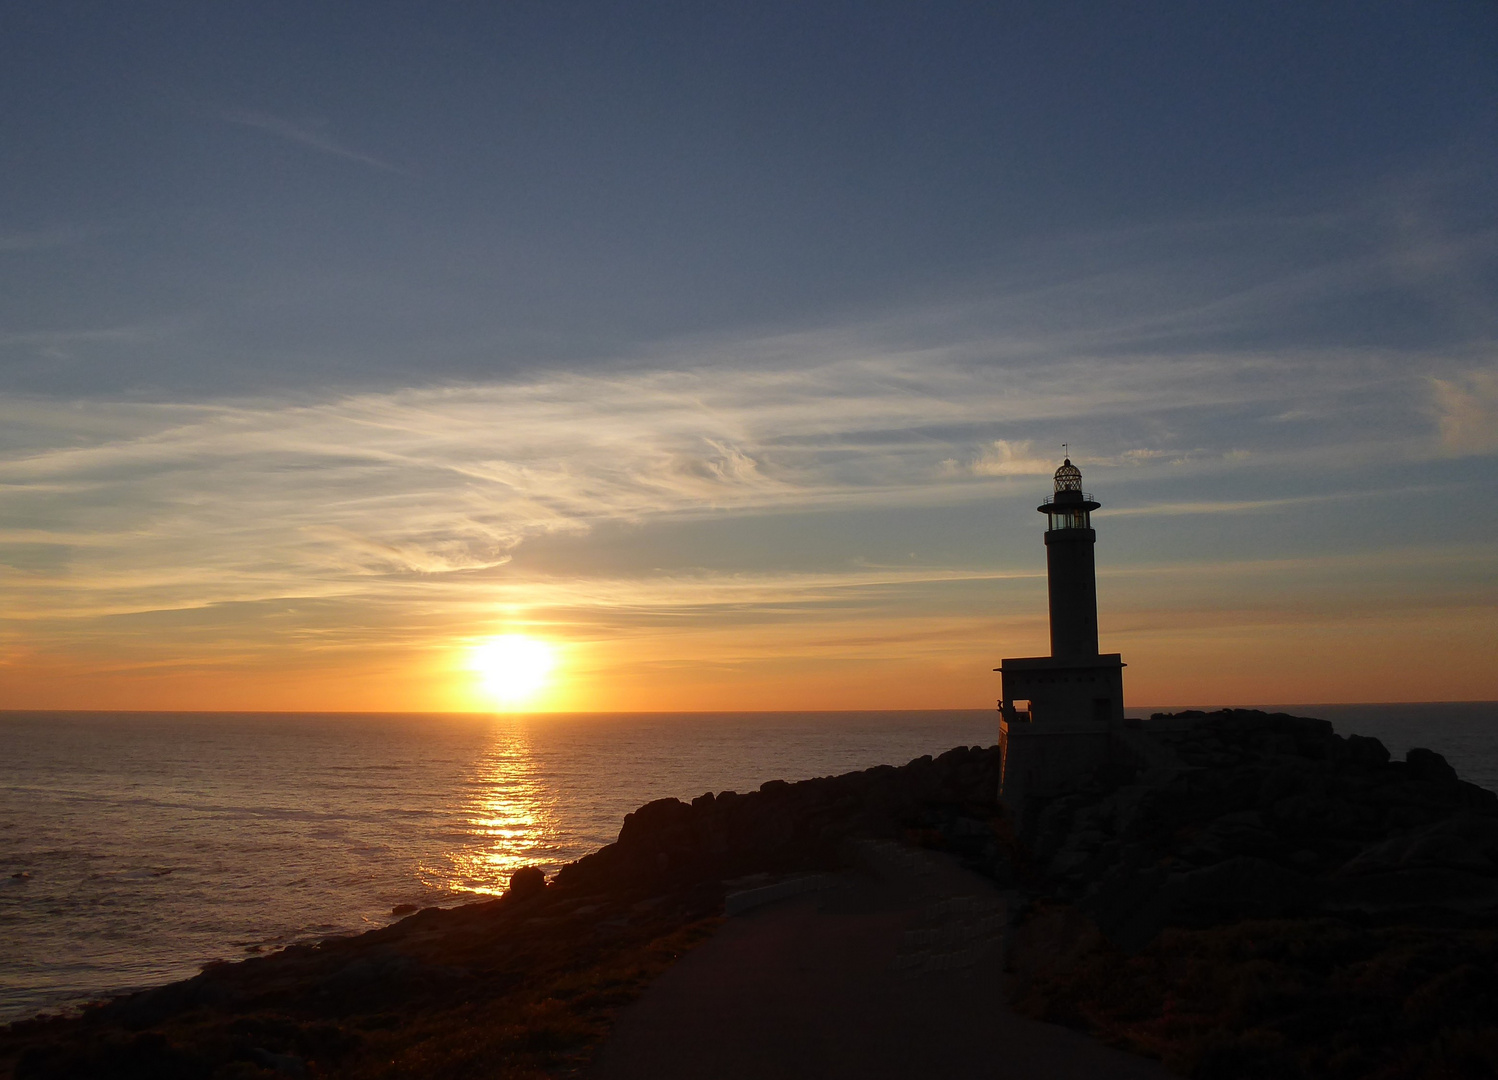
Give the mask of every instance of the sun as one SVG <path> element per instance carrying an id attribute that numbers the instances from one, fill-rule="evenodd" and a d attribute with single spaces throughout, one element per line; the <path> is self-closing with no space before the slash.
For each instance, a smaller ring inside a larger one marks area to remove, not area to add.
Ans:
<path id="1" fill-rule="evenodd" d="M 556 650 L 549 642 L 520 634 L 507 634 L 486 639 L 473 646 L 469 655 L 469 666 L 478 675 L 483 694 L 502 708 L 513 709 L 532 703 L 548 685 L 551 674 L 556 665 Z"/>

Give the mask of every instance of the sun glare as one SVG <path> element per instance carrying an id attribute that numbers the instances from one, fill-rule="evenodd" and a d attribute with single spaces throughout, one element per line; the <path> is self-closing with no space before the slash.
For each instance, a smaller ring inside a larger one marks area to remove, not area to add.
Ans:
<path id="1" fill-rule="evenodd" d="M 484 696 L 502 708 L 513 709 L 533 703 L 547 687 L 552 672 L 557 663 L 554 646 L 542 640 L 518 634 L 510 634 L 487 639 L 474 646 L 470 654 L 470 667 L 478 674 Z"/>

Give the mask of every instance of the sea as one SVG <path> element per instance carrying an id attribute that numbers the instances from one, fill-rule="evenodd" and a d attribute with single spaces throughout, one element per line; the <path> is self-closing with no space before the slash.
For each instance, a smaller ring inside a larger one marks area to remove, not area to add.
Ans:
<path id="1" fill-rule="evenodd" d="M 500 894 L 514 869 L 534 865 L 550 871 L 614 840 L 624 815 L 651 799 L 755 788 L 771 779 L 795 780 L 905 761 L 958 746 L 996 743 L 996 716 L 983 711 L 531 715 L 148 713 L 0 712 L 0 1021 L 75 1008 L 89 1000 L 190 976 L 210 961 L 245 958 L 295 943 L 384 926 L 411 908 L 453 905 Z M 1465 779 L 1498 790 L 1498 702 L 1400 705 L 1274 706 L 1283 711 L 1326 718 L 1341 732 L 1377 736 L 1398 756 L 1416 744 L 1443 752 Z"/>

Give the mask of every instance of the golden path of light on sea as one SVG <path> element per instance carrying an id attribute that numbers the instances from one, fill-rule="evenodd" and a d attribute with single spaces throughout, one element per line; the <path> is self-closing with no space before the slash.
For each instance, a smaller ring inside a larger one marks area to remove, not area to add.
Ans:
<path id="1" fill-rule="evenodd" d="M 508 887 L 510 875 L 520 867 L 550 862 L 557 828 L 556 792 L 549 792 L 538 774 L 528 734 L 518 725 L 505 723 L 495 726 L 493 741 L 465 780 L 461 806 L 452 835 L 453 846 L 434 864 L 421 867 L 421 875 L 428 885 L 471 894 L 499 895 Z"/>

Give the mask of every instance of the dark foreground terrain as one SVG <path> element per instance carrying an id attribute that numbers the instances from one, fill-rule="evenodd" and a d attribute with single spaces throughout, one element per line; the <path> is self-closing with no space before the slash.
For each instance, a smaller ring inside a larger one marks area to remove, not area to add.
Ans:
<path id="1" fill-rule="evenodd" d="M 1013 1001 L 1027 1014 L 1076 1027 L 1196 1077 L 1436 1078 L 1498 1075 L 1498 796 L 1460 781 L 1440 756 L 1418 749 L 1396 763 L 1376 740 L 1337 737 L 1325 721 L 1237 711 L 1162 718 L 1133 733 L 1138 764 L 1098 776 L 1088 791 L 1024 808 L 1017 837 L 996 803 L 998 751 L 958 748 L 934 760 L 693 800 L 653 802 L 627 817 L 617 842 L 565 868 L 547 885 L 538 871 L 522 871 L 503 900 L 418 913 L 382 930 L 207 969 L 194 979 L 93 1006 L 77 1017 L 28 1020 L 0 1030 L 0 1073 L 23 1077 L 503 1077 L 580 1075 L 621 1007 L 719 925 L 726 895 L 802 870 L 841 870 L 858 838 L 890 838 L 941 850 L 1016 891 L 1021 907 L 1007 942 Z"/>
<path id="2" fill-rule="evenodd" d="M 673 799 L 648 804 L 626 818 L 617 842 L 562 869 L 548 885 L 538 870 L 522 871 L 501 900 L 418 912 L 385 929 L 208 968 L 195 978 L 90 1007 L 81 1016 L 24 1021 L 0 1030 L 0 1074 L 24 1078 L 234 1078 L 303 1076 L 434 1078 L 563 1076 L 580 1074 L 615 1014 L 676 958 L 716 929 L 729 888 L 751 888 L 786 872 L 837 866 L 851 836 L 893 836 L 912 825 L 936 837 L 942 824 L 962 819 L 988 858 L 998 851 L 985 817 L 992 814 L 998 762 L 992 751 L 958 749 L 931 760 L 799 783 L 770 782 L 753 793 L 705 795 L 688 805 Z"/>
<path id="3" fill-rule="evenodd" d="M 1086 1028 L 1113 1044 L 1159 1057 L 1178 1072 L 1200 1077 L 1433 1078 L 1498 1076 L 1498 795 L 1461 781 L 1440 755 L 1417 749 L 1395 763 L 1376 739 L 1336 736 L 1326 721 L 1242 711 L 1158 718 L 1152 738 L 1162 752 L 1152 775 L 1102 778 L 1092 791 L 1052 802 L 1036 815 L 1028 845 L 1036 895 L 1012 932 L 1009 954 L 1017 1005 L 1034 1016 Z"/>

